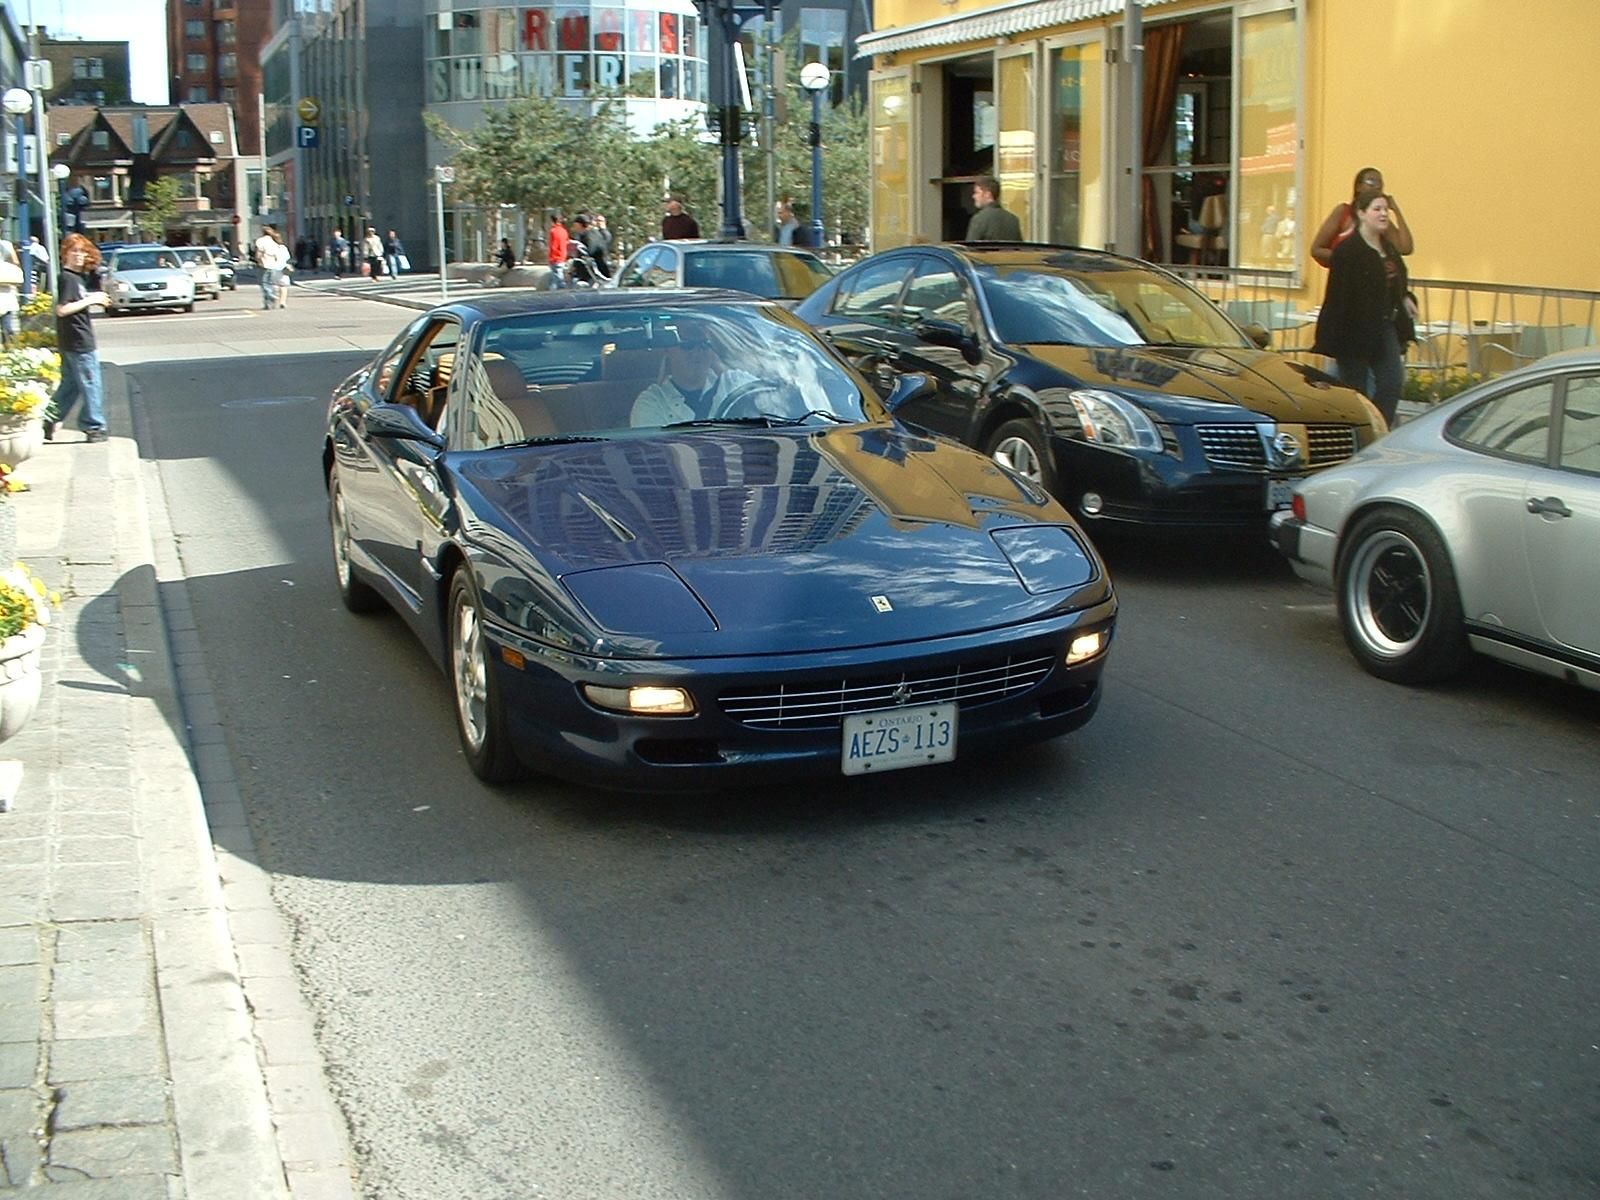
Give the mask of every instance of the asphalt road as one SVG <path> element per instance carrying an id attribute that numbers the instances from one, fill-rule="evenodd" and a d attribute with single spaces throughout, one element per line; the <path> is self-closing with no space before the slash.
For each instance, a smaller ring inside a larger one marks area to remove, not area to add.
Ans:
<path id="1" fill-rule="evenodd" d="M 1343 649 L 1330 606 L 1257 546 L 1115 550 L 1123 614 L 1100 715 L 1080 734 L 1007 761 L 691 801 L 603 795 L 543 782 L 500 793 L 477 784 L 458 752 L 444 678 L 394 616 L 348 616 L 333 593 L 318 456 L 322 396 L 359 359 L 345 353 L 131 367 L 130 378 L 149 418 L 204 648 L 257 839 L 297 938 L 297 959 L 371 1197 L 400 1200 L 1118 1197 L 1572 1197 L 1600 1193 L 1600 904 L 1600 697 L 1486 664 L 1454 687 L 1409 692 L 1362 675 Z"/>

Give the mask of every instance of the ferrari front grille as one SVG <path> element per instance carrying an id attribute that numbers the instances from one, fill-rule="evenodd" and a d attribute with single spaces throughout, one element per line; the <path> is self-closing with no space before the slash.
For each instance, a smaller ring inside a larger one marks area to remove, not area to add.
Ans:
<path id="1" fill-rule="evenodd" d="M 965 708 L 1015 697 L 1033 688 L 1051 672 L 1056 656 L 1046 655 L 981 660 L 927 671 L 750 688 L 724 692 L 718 700 L 724 714 L 748 727 L 762 729 L 837 729 L 846 715 L 953 701 Z"/>

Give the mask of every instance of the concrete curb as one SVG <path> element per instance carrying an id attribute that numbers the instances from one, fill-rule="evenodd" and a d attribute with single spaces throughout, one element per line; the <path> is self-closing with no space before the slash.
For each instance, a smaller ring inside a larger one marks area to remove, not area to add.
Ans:
<path id="1" fill-rule="evenodd" d="M 156 970 L 188 1200 L 353 1200 L 355 1193 L 348 1135 L 315 1051 L 314 1022 L 301 997 L 289 953 L 290 937 L 272 898 L 270 875 L 261 868 L 226 750 L 225 737 L 202 656 L 157 461 L 137 456 L 132 442 L 117 443 L 126 471 L 119 473 L 118 546 L 132 546 L 150 570 L 122 572 L 130 661 L 139 664 L 152 705 L 141 706 L 135 718 L 141 800 L 163 843 L 154 861 Z M 130 393 L 122 370 L 107 369 L 107 402 L 125 404 L 140 447 L 152 446 L 147 414 Z M 185 740 L 164 714 L 184 716 Z M 303 1048 L 286 1056 L 284 1045 Z"/>

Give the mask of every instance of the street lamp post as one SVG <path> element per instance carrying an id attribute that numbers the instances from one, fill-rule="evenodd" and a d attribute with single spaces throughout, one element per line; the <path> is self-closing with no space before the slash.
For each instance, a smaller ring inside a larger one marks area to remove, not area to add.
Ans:
<path id="1" fill-rule="evenodd" d="M 17 227 L 15 244 L 19 260 L 23 268 L 23 277 L 20 292 L 24 297 L 32 294 L 33 261 L 27 249 L 29 232 L 28 179 L 26 165 L 26 116 L 33 111 L 33 97 L 25 88 L 13 87 L 6 90 L 0 100 L 0 107 L 16 118 Z"/>
<path id="2" fill-rule="evenodd" d="M 810 141 L 812 149 L 811 218 L 811 240 L 813 248 L 820 251 L 824 244 L 825 236 L 822 207 L 822 98 L 831 81 L 831 70 L 822 62 L 810 62 L 803 67 L 800 74 L 801 85 L 811 94 L 812 116 L 810 131 Z"/>

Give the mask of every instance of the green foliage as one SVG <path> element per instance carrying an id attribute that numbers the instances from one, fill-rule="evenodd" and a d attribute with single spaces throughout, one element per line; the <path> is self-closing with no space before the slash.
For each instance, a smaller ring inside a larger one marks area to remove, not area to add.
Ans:
<path id="1" fill-rule="evenodd" d="M 1404 401 L 1428 405 L 1439 403 L 1483 381 L 1486 376 L 1480 373 L 1473 373 L 1461 368 L 1447 368 L 1443 369 L 1408 372 L 1405 379 L 1402 396 Z"/>
<path id="2" fill-rule="evenodd" d="M 179 182 L 174 178 L 169 176 L 156 179 L 147 184 L 144 190 L 144 208 L 140 215 L 140 227 L 156 241 L 165 241 L 166 229 L 178 211 Z"/>
<path id="3" fill-rule="evenodd" d="M 567 216 L 586 210 L 603 212 L 619 245 L 635 246 L 659 234 L 664 191 L 681 192 L 705 235 L 714 237 L 720 224 L 721 148 L 696 117 L 661 124 L 646 138 L 629 132 L 621 101 L 614 97 L 601 98 L 592 114 L 568 101 L 532 95 L 485 108 L 481 125 L 470 131 L 457 130 L 432 113 L 424 115 L 430 132 L 454 150 L 457 195 L 484 207 L 513 204 L 542 229 L 545 211 L 559 210 Z M 825 158 L 825 226 L 831 238 L 840 227 L 859 241 L 866 229 L 868 194 L 868 130 L 864 107 L 858 102 L 824 110 L 823 135 Z M 788 75 L 789 119 L 775 130 L 778 194 L 810 199 L 809 98 L 798 86 L 799 55 L 790 53 Z M 767 236 L 772 215 L 765 202 L 766 156 L 756 137 L 746 137 L 741 146 L 742 208 L 753 236 Z"/>

